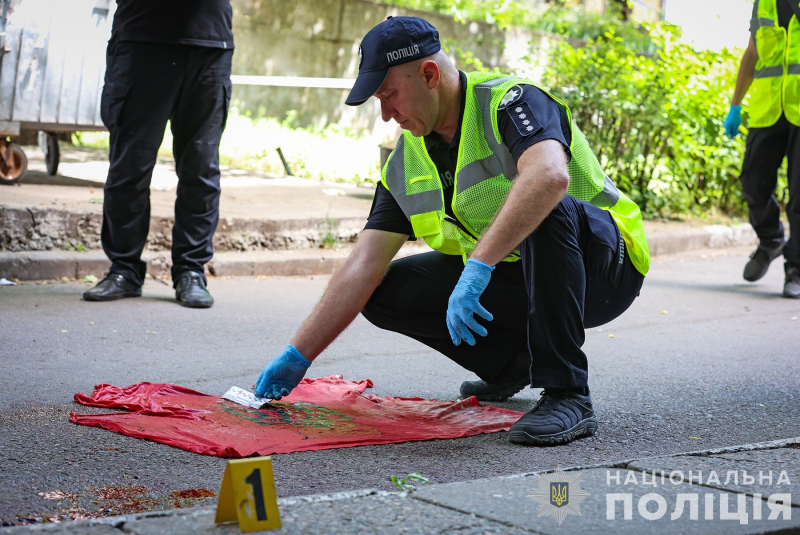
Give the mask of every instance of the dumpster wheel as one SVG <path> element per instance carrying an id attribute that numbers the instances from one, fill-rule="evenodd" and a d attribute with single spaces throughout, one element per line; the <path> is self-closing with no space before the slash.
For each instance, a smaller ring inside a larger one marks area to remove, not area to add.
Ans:
<path id="1" fill-rule="evenodd" d="M 60 153 L 57 134 L 52 132 L 38 131 L 38 144 L 44 154 L 45 163 L 48 175 L 52 176 L 56 175 L 58 169 L 60 158 Z"/>
<path id="2" fill-rule="evenodd" d="M 25 174 L 27 170 L 27 158 L 22 148 L 17 143 L 12 143 L 6 139 L 0 139 L 0 184 L 5 184 L 10 185 L 19 181 Z"/>

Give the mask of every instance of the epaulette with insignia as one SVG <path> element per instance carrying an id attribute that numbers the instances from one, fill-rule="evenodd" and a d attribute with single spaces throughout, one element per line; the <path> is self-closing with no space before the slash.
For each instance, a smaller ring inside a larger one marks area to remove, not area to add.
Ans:
<path id="1" fill-rule="evenodd" d="M 507 111 L 514 125 L 522 136 L 527 137 L 534 135 L 541 131 L 543 128 L 529 106 L 527 102 L 522 102 L 513 106 L 513 108 L 508 108 Z"/>

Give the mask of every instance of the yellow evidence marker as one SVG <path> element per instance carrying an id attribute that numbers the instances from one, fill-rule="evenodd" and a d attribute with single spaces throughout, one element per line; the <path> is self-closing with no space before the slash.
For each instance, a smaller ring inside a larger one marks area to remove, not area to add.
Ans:
<path id="1" fill-rule="evenodd" d="M 238 521 L 241 531 L 248 532 L 281 528 L 281 523 L 277 503 L 271 461 L 271 457 L 258 457 L 249 459 L 230 460 L 226 465 L 219 494 L 215 519 L 215 523 Z"/>

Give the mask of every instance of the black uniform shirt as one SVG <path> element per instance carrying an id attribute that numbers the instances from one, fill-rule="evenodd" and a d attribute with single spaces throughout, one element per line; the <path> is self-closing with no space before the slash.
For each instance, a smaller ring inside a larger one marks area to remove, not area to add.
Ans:
<path id="1" fill-rule="evenodd" d="M 498 128 L 503 142 L 508 148 L 517 162 L 524 151 L 534 144 L 547 139 L 555 139 L 562 144 L 568 159 L 570 155 L 569 148 L 571 140 L 570 126 L 565 113 L 557 103 L 536 87 L 521 84 L 512 88 L 507 94 L 507 102 L 501 103 L 498 113 Z M 461 104 L 458 128 L 451 142 L 447 143 L 440 135 L 434 132 L 424 137 L 427 150 L 440 175 L 444 193 L 446 217 L 460 226 L 452 211 L 453 183 L 455 175 L 465 103 L 467 80 L 464 72 L 460 72 Z M 379 182 L 365 229 L 374 229 L 414 236 L 411 224 L 390 192 Z"/>
<path id="2" fill-rule="evenodd" d="M 229 0 L 117 0 L 117 7 L 112 27 L 112 37 L 122 41 L 140 41 L 230 49 L 234 48 L 232 29 L 232 8 Z"/>

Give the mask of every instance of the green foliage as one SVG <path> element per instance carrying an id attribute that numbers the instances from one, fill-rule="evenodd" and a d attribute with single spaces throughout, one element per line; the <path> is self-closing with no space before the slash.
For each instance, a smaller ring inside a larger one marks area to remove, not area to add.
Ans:
<path id="1" fill-rule="evenodd" d="M 404 492 L 416 490 L 416 485 L 413 484 L 414 481 L 418 484 L 428 484 L 430 479 L 420 473 L 411 473 L 405 478 L 399 478 L 394 475 L 390 475 L 390 480 L 395 486 L 395 487 Z"/>
<path id="2" fill-rule="evenodd" d="M 744 148 L 743 136 L 731 141 L 724 136 L 723 125 L 738 67 L 738 56 L 731 52 L 698 52 L 679 42 L 677 30 L 663 22 L 648 27 L 656 52 L 652 54 L 640 54 L 628 47 L 622 37 L 611 32 L 581 48 L 574 48 L 565 43 L 558 44 L 544 76 L 553 93 L 565 101 L 609 176 L 638 203 L 646 215 L 699 214 L 716 209 L 738 213 L 744 206 L 738 179 Z"/>
<path id="3" fill-rule="evenodd" d="M 62 249 L 66 251 L 83 252 L 87 252 L 86 248 L 83 244 L 79 244 L 75 245 L 70 242 L 66 242 L 62 245 Z"/>
<path id="4" fill-rule="evenodd" d="M 320 245 L 321 248 L 326 249 L 337 249 L 341 245 L 337 238 L 337 230 L 338 224 L 337 220 L 331 218 L 327 212 L 325 218 L 322 224 L 322 239 Z"/>
<path id="5" fill-rule="evenodd" d="M 329 124 L 323 128 L 312 126 L 304 128 L 295 126 L 297 113 L 293 110 L 288 111 L 284 120 L 266 117 L 261 112 L 255 117 L 249 112 L 241 112 L 233 105 L 228 114 L 227 125 L 219 148 L 221 165 L 255 172 L 282 176 L 286 174 L 276 148 L 281 148 L 294 175 L 303 178 L 311 178 L 326 181 L 359 184 L 374 184 L 380 177 L 378 144 L 366 133 L 338 124 Z M 77 132 L 73 134 L 74 146 L 108 149 L 109 132 Z M 173 140 L 171 131 L 168 125 L 158 152 L 160 157 L 171 158 Z M 101 198 L 89 200 L 93 203 L 103 203 Z"/>
<path id="6" fill-rule="evenodd" d="M 109 149 L 109 133 L 102 131 L 81 131 L 72 133 L 72 145 L 78 147 L 82 147 L 102 149 Z"/>
<path id="7" fill-rule="evenodd" d="M 461 22 L 472 20 L 495 25 L 503 29 L 518 27 L 534 31 L 557 34 L 565 37 L 589 40 L 600 37 L 610 31 L 624 37 L 628 45 L 639 50 L 646 50 L 650 45 L 648 34 L 637 24 L 624 21 L 621 15 L 621 7 L 616 3 L 609 3 L 605 14 L 587 12 L 581 5 L 568 4 L 562 0 L 558 0 L 544 4 L 529 0 L 395 0 L 392 4 L 414 9 L 439 13 L 451 16 Z"/>

